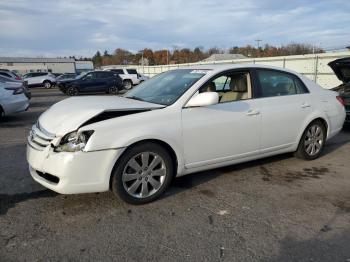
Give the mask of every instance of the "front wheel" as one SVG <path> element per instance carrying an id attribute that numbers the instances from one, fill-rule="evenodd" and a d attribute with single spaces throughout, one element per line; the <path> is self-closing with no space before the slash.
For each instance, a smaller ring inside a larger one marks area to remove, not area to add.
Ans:
<path id="1" fill-rule="evenodd" d="M 322 152 L 323 149 L 325 144 L 326 138 L 326 129 L 324 125 L 321 120 L 316 120 L 311 123 L 306 129 L 303 134 L 298 146 L 298 148 L 295 154 L 296 157 L 308 160 L 312 160 L 318 158 Z"/>
<path id="2" fill-rule="evenodd" d="M 45 88 L 48 89 L 52 87 L 52 83 L 49 81 L 44 81 L 44 83 L 43 83 Z"/>
<path id="3" fill-rule="evenodd" d="M 109 93 L 107 94 L 114 94 L 114 95 L 118 94 L 118 88 L 115 86 L 110 86 L 112 87 L 109 87 L 107 92 Z"/>
<path id="4" fill-rule="evenodd" d="M 74 96 L 78 95 L 78 89 L 76 87 L 72 86 L 68 88 L 66 92 L 66 94 L 70 96 Z"/>
<path id="5" fill-rule="evenodd" d="M 171 182 L 174 173 L 172 160 L 167 150 L 158 144 L 150 143 L 143 143 L 130 148 L 121 156 L 114 169 L 111 182 L 112 191 L 124 201 L 133 204 L 144 204 L 152 201 L 160 197 L 168 187 Z"/>

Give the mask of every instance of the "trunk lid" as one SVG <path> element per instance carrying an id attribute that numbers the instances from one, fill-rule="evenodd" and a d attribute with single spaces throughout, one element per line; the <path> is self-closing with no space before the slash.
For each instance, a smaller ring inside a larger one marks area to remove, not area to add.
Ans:
<path id="1" fill-rule="evenodd" d="M 345 84 L 350 82 L 350 57 L 346 57 L 348 58 L 343 58 L 335 60 L 329 63 L 328 64 L 334 72 L 339 80 L 341 81 Z"/>

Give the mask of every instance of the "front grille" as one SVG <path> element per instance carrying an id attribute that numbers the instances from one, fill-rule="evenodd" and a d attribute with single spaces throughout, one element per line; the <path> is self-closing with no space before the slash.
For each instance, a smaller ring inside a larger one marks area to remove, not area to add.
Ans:
<path id="1" fill-rule="evenodd" d="M 59 178 L 53 175 L 47 173 L 39 172 L 41 171 L 36 171 L 37 174 L 41 177 L 50 182 L 57 184 L 59 183 Z"/>
<path id="2" fill-rule="evenodd" d="M 51 142 L 55 136 L 52 134 L 43 129 L 38 122 L 32 127 L 32 128 L 28 137 L 28 144 L 33 148 L 37 150 L 42 151 L 48 146 L 52 143 Z"/>

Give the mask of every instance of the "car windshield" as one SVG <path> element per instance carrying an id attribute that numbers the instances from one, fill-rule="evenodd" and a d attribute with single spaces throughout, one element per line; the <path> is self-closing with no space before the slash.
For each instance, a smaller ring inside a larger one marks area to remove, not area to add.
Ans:
<path id="1" fill-rule="evenodd" d="M 183 69 L 178 69 L 176 70 L 169 71 L 160 74 L 142 83 L 132 90 L 125 94 L 125 97 L 133 99 L 164 105 L 169 105 L 175 102 L 179 98 L 196 82 L 207 73 L 203 70 Z"/>

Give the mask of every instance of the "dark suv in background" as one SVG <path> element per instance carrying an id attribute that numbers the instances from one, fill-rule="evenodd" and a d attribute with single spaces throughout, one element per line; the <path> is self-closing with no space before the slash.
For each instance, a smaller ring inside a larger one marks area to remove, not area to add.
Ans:
<path id="1" fill-rule="evenodd" d="M 62 92 L 68 95 L 73 96 L 77 95 L 81 93 L 92 93 L 103 92 L 113 94 L 117 94 L 119 90 L 123 89 L 122 79 L 116 73 L 109 71 L 92 71 L 78 76 L 74 79 L 70 79 L 58 81 L 57 85 Z"/>
<path id="2" fill-rule="evenodd" d="M 336 87 L 331 90 L 337 91 L 341 97 L 342 97 L 346 112 L 346 118 L 345 123 L 346 125 L 350 125 L 350 57 L 346 57 L 348 58 L 344 58 L 338 59 L 333 61 L 328 64 L 332 69 L 336 75 L 339 80 L 343 82 L 342 84 L 337 87 Z"/>

